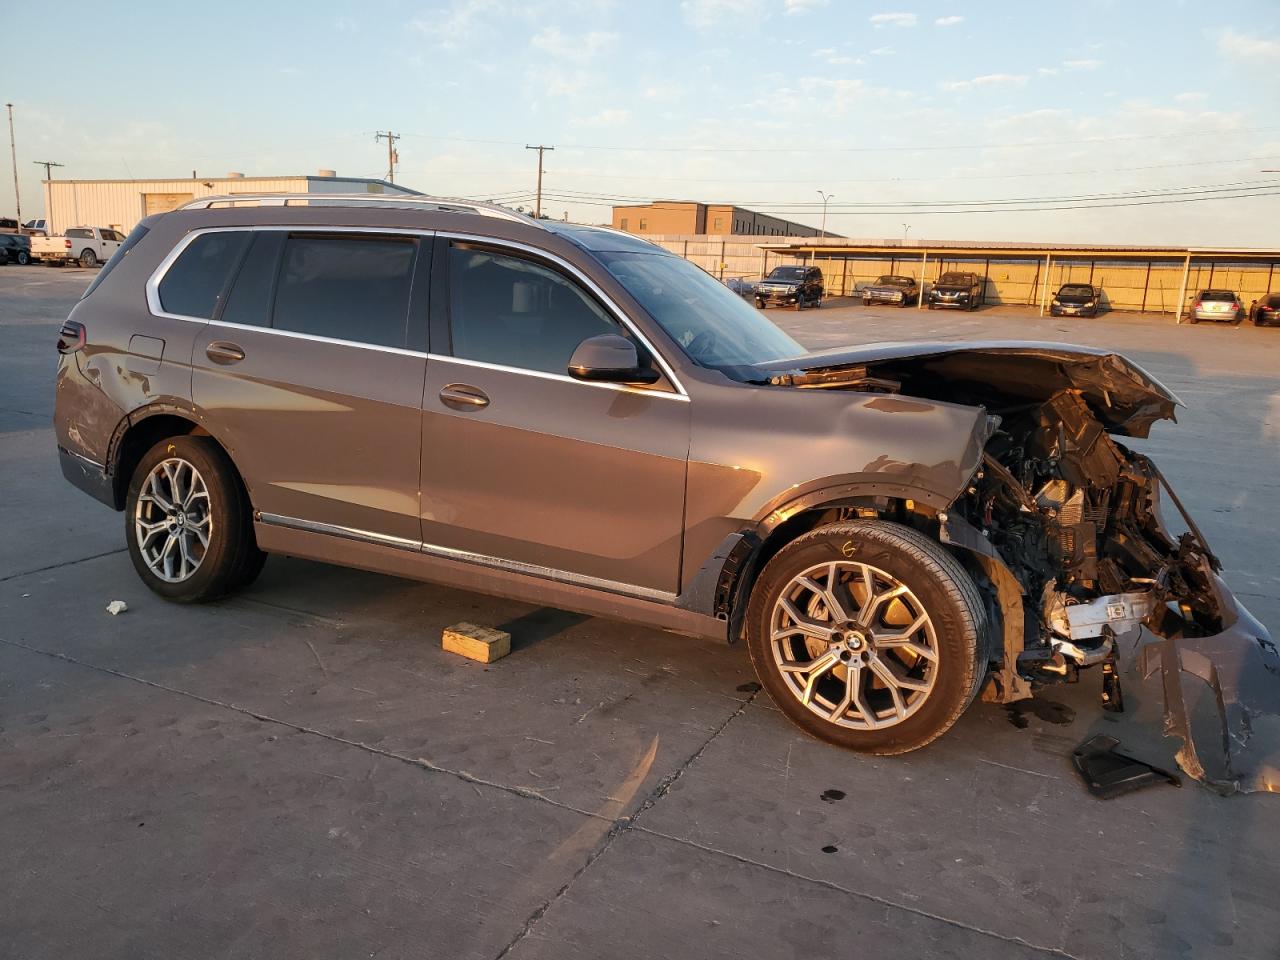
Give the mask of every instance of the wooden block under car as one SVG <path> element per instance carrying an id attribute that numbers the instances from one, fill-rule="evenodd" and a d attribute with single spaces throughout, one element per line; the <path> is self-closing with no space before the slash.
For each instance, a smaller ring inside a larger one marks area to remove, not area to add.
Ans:
<path id="1" fill-rule="evenodd" d="M 510 633 L 465 622 L 461 622 L 443 629 L 442 644 L 444 650 L 484 663 L 490 663 L 510 654 Z"/>

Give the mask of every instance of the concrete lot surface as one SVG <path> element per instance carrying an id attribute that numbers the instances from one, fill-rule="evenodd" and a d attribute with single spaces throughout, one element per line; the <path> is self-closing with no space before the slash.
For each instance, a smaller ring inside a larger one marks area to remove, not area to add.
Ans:
<path id="1" fill-rule="evenodd" d="M 50 423 L 55 331 L 91 273 L 0 266 L 0 877 L 0 956 L 19 958 L 337 957 L 557 958 L 636 957 L 1276 957 L 1280 940 L 1280 799 L 1264 796 L 1219 797 L 1189 781 L 1101 802 L 1088 795 L 1069 765 L 1070 750 L 1093 732 L 1108 731 L 1147 758 L 1170 764 L 1174 743 L 1160 740 L 1158 690 L 1130 683 L 1131 711 L 1117 718 L 1097 710 L 1098 678 L 1051 689 L 1013 711 L 976 703 L 948 736 L 923 752 L 891 760 L 864 758 L 806 739 L 757 692 L 745 650 L 380 576 L 276 557 L 244 595 L 199 608 L 165 604 L 141 586 L 124 551 L 123 520 L 60 479 Z M 829 304 L 820 310 L 768 314 L 811 347 L 866 340 L 1016 336 L 1111 346 L 1135 356 L 1188 403 L 1177 426 L 1162 424 L 1147 443 L 1225 560 L 1228 579 L 1263 621 L 1279 627 L 1280 330 L 1185 325 L 1131 316 L 1052 321 L 1012 307 L 953 314 Z M 512 631 L 513 655 L 486 667 L 441 652 L 440 629 L 463 619 Z M 116 618 L 103 609 L 114 598 L 130 606 Z"/>

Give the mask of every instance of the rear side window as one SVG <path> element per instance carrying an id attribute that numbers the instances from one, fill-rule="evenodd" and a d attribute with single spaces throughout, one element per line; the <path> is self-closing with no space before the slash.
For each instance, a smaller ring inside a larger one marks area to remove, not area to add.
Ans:
<path id="1" fill-rule="evenodd" d="M 392 238 L 318 237 L 296 236 L 286 239 L 277 283 L 273 324 L 274 328 L 324 337 L 395 347 L 405 347 L 408 310 L 417 245 L 413 240 Z"/>
<path id="2" fill-rule="evenodd" d="M 243 325 L 265 327 L 270 325 L 272 297 L 280 250 L 285 240 L 285 234 L 273 231 L 262 231 L 254 234 L 251 244 L 219 320 Z"/>
<path id="3" fill-rule="evenodd" d="M 140 223 L 131 232 L 121 245 L 106 262 L 82 295 L 81 300 L 90 295 L 105 279 L 110 272 L 129 254 L 132 249 L 149 231 L 149 227 Z"/>
<path id="4" fill-rule="evenodd" d="M 192 318 L 212 319 L 220 295 L 225 291 L 233 269 L 238 263 L 249 238 L 248 232 L 230 231 L 208 233 L 197 236 L 170 266 L 159 284 L 158 292 L 161 306 L 164 312 Z"/>
<path id="5" fill-rule="evenodd" d="M 566 278 L 547 267 L 524 259 L 475 248 L 452 246 L 449 257 L 450 314 L 453 356 L 523 369 L 566 375 L 573 351 L 588 337 L 620 331 L 597 303 Z"/>
<path id="6" fill-rule="evenodd" d="M 65 237 L 76 239 L 93 239 L 93 234 L 91 230 L 85 229 L 71 228 L 66 231 Z"/>

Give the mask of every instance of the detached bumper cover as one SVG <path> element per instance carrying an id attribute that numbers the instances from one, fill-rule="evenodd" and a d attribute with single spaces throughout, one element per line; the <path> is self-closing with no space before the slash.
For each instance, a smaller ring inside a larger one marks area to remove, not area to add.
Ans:
<path id="1" fill-rule="evenodd" d="M 1224 793 L 1247 792 L 1280 792 L 1280 655 L 1267 629 L 1233 596 L 1219 576 L 1212 575 L 1223 613 L 1224 631 L 1211 636 L 1161 638 L 1142 630 L 1137 667 L 1146 679 L 1160 671 L 1165 702 L 1164 735 L 1179 737 L 1184 743 L 1175 756 L 1179 765 L 1188 775 Z M 1212 762 L 1207 770 L 1193 734 L 1190 713 L 1181 678 L 1184 673 L 1202 680 L 1213 693 L 1220 722 L 1220 736 L 1212 746 L 1221 753 L 1221 762 Z"/>
<path id="2" fill-rule="evenodd" d="M 58 451 L 60 467 L 64 477 L 75 486 L 101 502 L 116 509 L 112 479 L 106 475 L 103 466 L 83 457 L 78 456 L 59 446 Z"/>

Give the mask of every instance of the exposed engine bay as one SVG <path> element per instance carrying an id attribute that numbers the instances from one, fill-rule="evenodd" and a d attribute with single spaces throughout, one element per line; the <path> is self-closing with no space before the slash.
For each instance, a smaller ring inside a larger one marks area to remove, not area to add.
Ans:
<path id="1" fill-rule="evenodd" d="M 981 462 L 967 488 L 939 518 L 940 540 L 973 553 L 994 589 L 1004 628 L 1003 651 L 995 651 L 984 699 L 1007 702 L 1031 696 L 1033 685 L 1075 680 L 1084 667 L 1101 669 L 1103 707 L 1122 711 L 1121 666 L 1149 676 L 1163 670 L 1166 733 L 1184 739 L 1177 760 L 1188 774 L 1224 790 L 1280 790 L 1280 776 L 1270 766 L 1272 749 L 1280 744 L 1280 728 L 1270 747 L 1253 734 L 1262 727 L 1280 725 L 1280 659 L 1268 633 L 1231 595 L 1218 575 L 1222 566 L 1154 463 L 1115 437 L 1146 437 L 1155 421 L 1173 418 L 1178 398 L 1139 368 L 1118 355 L 1053 344 L 880 344 L 772 381 L 803 388 L 863 390 L 983 407 L 988 415 L 988 434 Z M 1225 770 L 1209 775 L 1197 754 L 1179 673 L 1197 676 L 1212 687 L 1221 718 Z M 1182 518 L 1176 529 L 1168 523 L 1162 504 L 1171 505 Z"/>

